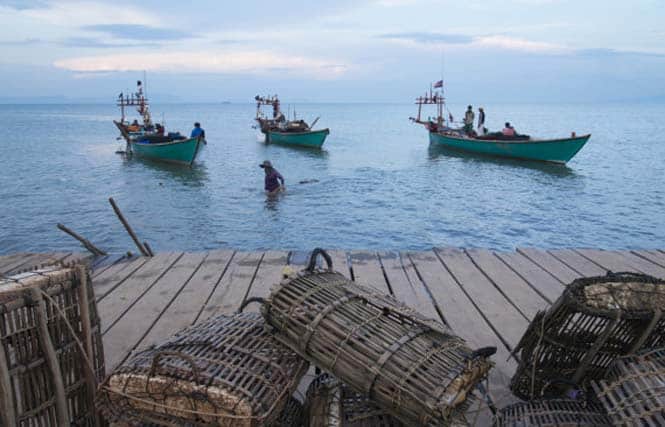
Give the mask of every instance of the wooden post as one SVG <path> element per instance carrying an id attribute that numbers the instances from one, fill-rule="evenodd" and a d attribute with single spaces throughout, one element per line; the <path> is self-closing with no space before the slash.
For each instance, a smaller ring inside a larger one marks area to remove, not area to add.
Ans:
<path id="1" fill-rule="evenodd" d="M 143 244 L 146 249 L 151 257 L 154 257 L 154 253 L 149 245 L 145 240 L 143 243 Z"/>
<path id="2" fill-rule="evenodd" d="M 148 252 L 139 241 L 136 235 L 129 224 L 126 220 L 112 197 L 110 197 L 109 201 L 116 214 L 139 250 L 143 256 L 150 256 Z"/>
<path id="3" fill-rule="evenodd" d="M 58 222 L 57 227 L 61 230 L 73 237 L 77 240 L 89 251 L 95 256 L 104 256 L 108 254 L 105 251 L 101 250 L 95 246 L 88 240 L 84 238 L 72 230 Z"/>
<path id="4" fill-rule="evenodd" d="M 55 391 L 55 402 L 58 425 L 63 426 L 69 426 L 70 422 L 64 384 L 60 367 L 55 349 L 51 340 L 47 324 L 48 318 L 46 306 L 39 287 L 32 287 L 30 290 L 32 298 L 36 304 L 40 343 L 48 366 L 51 373 Z"/>
<path id="5" fill-rule="evenodd" d="M 87 354 L 83 356 L 81 362 L 88 367 L 88 360 L 90 368 L 84 369 L 90 407 L 95 409 L 96 377 L 96 372 L 90 370 L 95 368 L 94 363 L 93 343 L 91 327 L 89 306 L 90 302 L 88 294 L 88 280 L 87 269 L 83 266 L 78 266 L 77 271 L 79 278 L 79 286 L 78 291 L 79 307 L 81 319 L 81 325 L 85 348 Z M 100 426 L 99 416 L 95 411 L 94 418 L 95 426 Z M 86 361 L 85 356 L 88 356 Z"/>

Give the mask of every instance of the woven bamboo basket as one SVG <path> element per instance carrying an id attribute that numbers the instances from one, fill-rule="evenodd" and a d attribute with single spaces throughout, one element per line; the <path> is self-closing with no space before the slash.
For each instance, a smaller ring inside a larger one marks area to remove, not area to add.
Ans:
<path id="1" fill-rule="evenodd" d="M 375 405 L 365 396 L 356 392 L 340 381 L 329 374 L 324 373 L 318 376 L 309 386 L 306 396 L 306 427 L 406 427 L 400 421 Z"/>
<path id="2" fill-rule="evenodd" d="M 616 425 L 634 425 L 665 426 L 665 347 L 636 355 L 626 356 L 615 361 L 608 372 L 606 379 L 591 383 L 597 398 L 601 403 Z"/>
<path id="3" fill-rule="evenodd" d="M 291 397 L 288 401 L 277 419 L 272 425 L 272 427 L 299 427 L 303 426 L 304 418 L 304 409 L 303 404 L 293 397 Z"/>
<path id="4" fill-rule="evenodd" d="M 448 423 L 466 410 L 472 389 L 485 377 L 492 365 L 488 358 L 493 349 L 474 352 L 445 326 L 433 320 L 425 318 L 393 298 L 347 280 L 343 275 L 332 270 L 332 261 L 326 252 L 316 248 L 306 269 L 286 279 L 274 289 L 262 307 L 262 313 L 278 339 L 320 368 L 334 375 L 355 390 L 368 396 L 380 407 L 409 425 L 425 425 L 431 422 Z M 327 270 L 315 268 L 318 254 L 323 256 L 327 264 Z"/>
<path id="5" fill-rule="evenodd" d="M 70 268 L 51 267 L 24 273 L 0 280 L 0 426 L 36 426 L 53 427 L 70 425 L 85 426 L 98 426 L 103 423 L 94 406 L 96 385 L 104 378 L 104 360 L 99 318 L 89 275 L 86 266 L 81 265 Z"/>
<path id="6" fill-rule="evenodd" d="M 537 397 L 562 397 L 567 389 L 566 384 L 548 388 L 548 395 L 541 392 L 554 379 L 563 379 L 587 389 L 591 380 L 597 380 L 604 377 L 610 365 L 616 358 L 645 349 L 665 345 L 665 318 L 662 314 L 665 304 L 665 281 L 648 276 L 631 273 L 609 273 L 605 276 L 578 279 L 571 283 L 557 301 L 546 311 L 539 312 L 534 318 L 514 351 L 519 353 L 519 366 L 511 382 L 511 388 L 514 394 L 525 399 Z"/>
<path id="7" fill-rule="evenodd" d="M 563 399 L 553 399 L 549 400 L 539 400 L 527 402 L 521 402 L 510 405 L 500 410 L 495 417 L 494 427 L 597 427 L 611 425 L 610 419 L 604 412 L 602 407 L 575 400 Z"/>
<path id="8" fill-rule="evenodd" d="M 308 367 L 307 362 L 272 338 L 264 326 L 263 318 L 257 313 L 241 313 L 231 316 L 222 315 L 212 318 L 201 324 L 184 329 L 162 344 L 138 353 L 109 376 L 102 387 L 98 403 L 109 420 L 137 425 L 148 422 L 164 425 L 250 426 L 269 425 L 277 419 Z"/>

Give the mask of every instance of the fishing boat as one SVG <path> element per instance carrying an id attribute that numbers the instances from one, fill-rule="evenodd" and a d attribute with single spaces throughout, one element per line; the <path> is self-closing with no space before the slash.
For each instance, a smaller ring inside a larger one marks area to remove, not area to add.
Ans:
<path id="1" fill-rule="evenodd" d="M 142 82 L 137 81 L 137 92 L 128 95 L 120 94 L 118 98 L 118 105 L 121 110 L 121 119 L 114 122 L 127 144 L 125 154 L 132 155 L 158 161 L 192 166 L 197 157 L 206 143 L 204 134 L 193 138 L 189 138 L 177 132 L 166 132 L 161 123 L 153 124 L 149 109 L 148 100 L 144 93 Z M 125 107 L 135 106 L 142 119 L 140 124 L 137 119 L 130 123 L 126 120 Z"/>
<path id="2" fill-rule="evenodd" d="M 255 98 L 257 105 L 256 120 L 262 133 L 265 135 L 265 142 L 286 145 L 314 148 L 321 148 L 330 132 L 328 128 L 317 130 L 312 129 L 321 117 L 317 117 L 310 125 L 303 120 L 297 120 L 294 116 L 294 120 L 288 120 L 281 111 L 280 106 L 280 102 L 277 96 L 262 97 L 257 95 Z M 262 110 L 262 106 L 272 106 L 272 118 L 266 117 Z"/>
<path id="3" fill-rule="evenodd" d="M 444 117 L 445 107 L 445 99 L 442 93 L 430 90 L 430 92 L 417 98 L 415 103 L 418 107 L 417 118 L 410 117 L 411 121 L 425 126 L 429 133 L 430 144 L 436 144 L 455 150 L 486 155 L 528 160 L 552 162 L 564 164 L 573 158 L 584 146 L 590 138 L 591 134 L 577 135 L 573 131 L 569 137 L 546 139 L 535 138 L 528 135 L 515 135 L 507 136 L 500 132 L 479 135 L 474 132 L 466 132 L 461 128 L 452 127 L 452 116 L 448 113 L 448 120 Z M 425 121 L 421 119 L 422 105 L 437 105 L 437 114 L 436 121 L 429 119 Z"/>

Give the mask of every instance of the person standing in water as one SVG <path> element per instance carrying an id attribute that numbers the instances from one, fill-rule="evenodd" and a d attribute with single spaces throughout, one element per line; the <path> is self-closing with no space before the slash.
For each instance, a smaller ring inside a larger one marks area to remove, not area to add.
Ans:
<path id="1" fill-rule="evenodd" d="M 283 177 L 272 165 L 270 161 L 266 160 L 258 166 L 263 168 L 265 173 L 265 184 L 264 188 L 268 196 L 275 195 L 282 191 L 286 191 L 285 185 L 285 181 Z"/>

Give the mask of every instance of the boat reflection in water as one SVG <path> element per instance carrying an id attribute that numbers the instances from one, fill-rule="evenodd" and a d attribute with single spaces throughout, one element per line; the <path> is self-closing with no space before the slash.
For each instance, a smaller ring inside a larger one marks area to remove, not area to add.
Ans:
<path id="1" fill-rule="evenodd" d="M 573 169 L 564 164 L 560 164 L 533 160 L 518 159 L 503 157 L 499 157 L 492 155 L 462 151 L 438 144 L 430 144 L 428 148 L 428 158 L 432 161 L 438 161 L 442 159 L 449 158 L 459 159 L 463 162 L 474 163 L 482 162 L 500 166 L 512 167 L 518 169 L 529 169 L 538 171 L 552 176 L 563 177 L 576 177 L 578 176 Z"/>
<path id="2" fill-rule="evenodd" d="M 136 167 L 149 170 L 154 175 L 152 179 L 162 185 L 174 182 L 188 186 L 195 187 L 203 187 L 210 181 L 207 166 L 204 164 L 198 164 L 193 168 L 184 168 L 178 164 L 166 163 L 161 161 L 144 158 L 139 161 L 129 156 L 125 162 L 126 166 L 132 168 Z"/>

